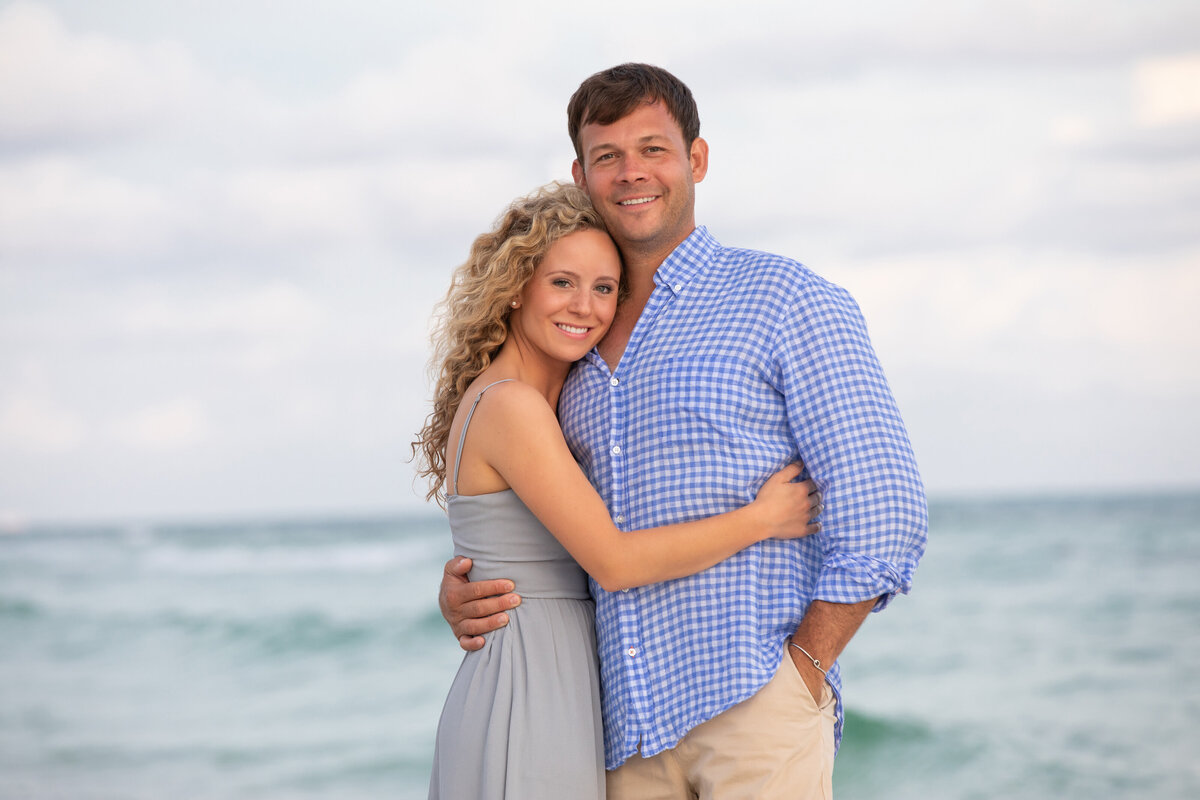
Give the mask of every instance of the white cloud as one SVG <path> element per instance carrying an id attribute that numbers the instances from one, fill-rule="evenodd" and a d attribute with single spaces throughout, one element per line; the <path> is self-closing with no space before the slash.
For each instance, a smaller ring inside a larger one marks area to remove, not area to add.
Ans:
<path id="1" fill-rule="evenodd" d="M 1138 124 L 1149 127 L 1157 127 L 1200 120 L 1200 53 L 1191 53 L 1183 55 L 1146 59 L 1137 63 L 1134 69 L 1135 114 Z"/>
<path id="2" fill-rule="evenodd" d="M 226 361 L 249 371 L 274 368 L 301 360 L 309 354 L 313 342 L 330 320 L 326 306 L 308 291 L 294 283 L 276 281 L 264 285 L 250 286 L 241 285 L 227 286 L 215 293 L 208 289 L 199 297 L 164 291 L 161 287 L 140 291 L 122 307 L 113 325 L 127 341 L 153 341 L 164 342 L 194 352 L 198 349 L 224 355 Z"/>
<path id="3" fill-rule="evenodd" d="M 1065 115 L 1057 116 L 1051 120 L 1049 136 L 1052 141 L 1059 144 L 1071 146 L 1084 144 L 1093 140 L 1097 133 L 1095 125 L 1091 120 L 1081 115 Z"/>
<path id="4" fill-rule="evenodd" d="M 40 4 L 17 1 L 0 10 L 0 142 L 32 143 L 50 141 L 84 141 L 134 134 L 185 113 L 188 99 L 198 88 L 200 77 L 183 47 L 168 42 L 139 46 L 96 34 L 76 34 L 67 30 L 58 15 Z"/>
<path id="5" fill-rule="evenodd" d="M 114 423 L 111 428 L 110 435 L 118 445 L 140 450 L 161 451 L 191 448 L 206 442 L 210 436 L 210 424 L 203 405 L 195 398 L 179 398 L 174 400 L 140 409 Z"/>
<path id="6" fill-rule="evenodd" d="M 309 241 L 335 238 L 364 236 L 372 219 L 367 170 L 363 168 L 318 166 L 264 169 L 231 175 L 225 186 L 228 202 L 225 211 L 263 239 Z"/>
<path id="7" fill-rule="evenodd" d="M 429 312 L 470 243 L 514 196 L 568 171 L 564 101 L 586 74 L 620 60 L 648 60 L 673 68 L 696 92 L 714 155 L 709 177 L 699 190 L 700 218 L 724 241 L 796 255 L 855 292 L 928 462 L 931 484 L 1030 485 L 1013 442 L 1059 448 L 1044 461 L 1068 472 L 1088 434 L 1144 401 L 1146 416 L 1169 416 L 1198 393 L 1193 313 L 1200 249 L 1195 226 L 1199 122 L 1187 94 L 1199 7 L 1181 3 L 931 3 L 916 9 L 883 2 L 846 6 L 768 2 L 682 14 L 683 5 L 617 1 L 617 13 L 597 15 L 557 3 L 408 10 L 372 0 L 279 12 L 275 4 L 146 6 L 47 0 L 0 7 L 0 427 L 1 505 L 43 514 L 70 501 L 79 513 L 146 500 L 127 487 L 149 487 L 161 509 L 298 507 L 360 502 L 387 507 L 406 488 L 405 441 L 427 409 L 422 374 Z M 1129 429 L 1121 447 L 1150 481 L 1169 472 L 1147 428 Z M 1087 408 L 1062 435 L 1062 410 L 1083 402 Z M 89 482 L 97 464 L 112 463 L 103 485 Z M 29 381 L 21 365 L 37 364 L 45 380 Z"/>
<path id="8" fill-rule="evenodd" d="M 140 256 L 161 251 L 178 225 L 179 213 L 159 186 L 95 170 L 87 162 L 65 157 L 44 157 L 0 165 L 0 253 L 38 261 L 51 257 L 96 256 Z"/>
<path id="9" fill-rule="evenodd" d="M 26 452 L 41 455 L 63 455 L 76 449 L 85 442 L 86 427 L 82 418 L 73 411 L 61 407 L 43 389 L 21 387 L 0 399 L 0 450 Z"/>

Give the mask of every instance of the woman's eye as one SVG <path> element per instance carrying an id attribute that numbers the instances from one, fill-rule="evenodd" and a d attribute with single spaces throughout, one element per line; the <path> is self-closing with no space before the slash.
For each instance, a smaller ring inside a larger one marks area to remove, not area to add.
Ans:
<path id="1" fill-rule="evenodd" d="M 553 286 L 561 288 L 568 288 L 571 284 L 565 279 L 557 279 L 552 282 Z"/>

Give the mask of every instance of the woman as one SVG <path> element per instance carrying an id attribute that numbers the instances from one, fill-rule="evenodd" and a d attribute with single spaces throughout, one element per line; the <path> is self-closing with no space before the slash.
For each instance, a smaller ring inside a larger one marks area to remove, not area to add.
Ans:
<path id="1" fill-rule="evenodd" d="M 612 591 L 693 574 L 764 538 L 797 538 L 819 530 L 811 521 L 817 502 L 813 482 L 793 483 L 801 469 L 793 464 L 770 478 L 750 505 L 721 516 L 639 532 L 621 532 L 573 459 L 554 415 L 558 396 L 571 365 L 599 343 L 615 314 L 621 278 L 620 256 L 584 193 L 572 185 L 552 185 L 513 203 L 494 229 L 475 240 L 468 262 L 458 269 L 442 308 L 434 362 L 437 372 L 434 409 L 414 446 L 432 486 L 428 496 L 445 499 L 456 552 L 473 558 L 472 579 L 512 578 L 524 600 L 506 627 L 489 635 L 485 648 L 465 655 L 439 722 L 430 798 L 604 798 L 604 774 L 593 613 L 584 569 L 605 589 Z"/>

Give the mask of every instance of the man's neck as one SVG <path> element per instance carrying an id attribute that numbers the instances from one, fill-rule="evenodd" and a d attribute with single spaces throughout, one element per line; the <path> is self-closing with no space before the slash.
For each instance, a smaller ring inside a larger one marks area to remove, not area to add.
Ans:
<path id="1" fill-rule="evenodd" d="M 624 269 L 624 278 L 629 288 L 629 293 L 624 301 L 619 304 L 614 320 L 607 334 L 598 346 L 599 352 L 611 370 L 615 369 L 627 345 L 638 320 L 656 286 L 654 278 L 658 268 L 687 237 L 686 236 L 665 249 L 642 249 L 629 243 L 620 243 Z M 695 230 L 694 225 L 688 234 Z"/>
<path id="2" fill-rule="evenodd" d="M 693 223 L 687 230 L 686 234 L 665 242 L 659 240 L 642 242 L 618 241 L 626 276 L 630 276 L 633 281 L 642 280 L 651 281 L 658 268 L 695 229 Z"/>
<path id="3" fill-rule="evenodd" d="M 628 295 L 618 306 L 613 322 L 608 332 L 597 348 L 611 370 L 615 369 L 627 345 L 638 320 L 655 287 L 654 275 L 661 260 L 649 266 L 645 263 L 633 264 L 625 262 L 625 278 L 628 283 Z"/>

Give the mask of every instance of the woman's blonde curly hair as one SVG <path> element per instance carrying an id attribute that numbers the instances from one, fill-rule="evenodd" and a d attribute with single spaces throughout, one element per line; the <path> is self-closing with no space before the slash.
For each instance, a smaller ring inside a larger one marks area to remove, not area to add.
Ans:
<path id="1" fill-rule="evenodd" d="M 435 384 L 433 408 L 412 446 L 418 462 L 418 474 L 431 483 L 425 499 L 435 498 L 441 505 L 446 495 L 445 452 L 452 422 L 469 384 L 489 366 L 507 337 L 511 301 L 522 291 L 550 247 L 559 239 L 585 228 L 608 232 L 584 191 L 571 184 L 553 183 L 513 202 L 497 221 L 492 231 L 475 238 L 468 261 L 455 270 L 449 291 L 436 308 L 430 374 Z"/>

